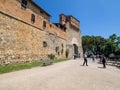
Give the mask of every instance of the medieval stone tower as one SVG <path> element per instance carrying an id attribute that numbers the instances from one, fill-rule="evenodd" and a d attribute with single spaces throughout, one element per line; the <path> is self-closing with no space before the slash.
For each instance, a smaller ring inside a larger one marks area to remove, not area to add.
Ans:
<path id="1" fill-rule="evenodd" d="M 82 57 L 82 48 L 81 39 L 80 26 L 80 22 L 72 16 L 61 14 L 60 17 L 60 22 L 58 23 L 51 23 L 50 20 L 50 14 L 49 14 L 43 9 L 34 2 L 35 1 L 29 0 L 0 0 L 0 64 L 3 64 L 7 62 L 12 63 L 18 63 L 31 61 L 35 60 L 43 60 L 48 58 L 48 54 L 53 54 L 57 57 L 55 58 L 66 58 L 66 56 L 65 54 L 67 49 L 69 52 L 69 58 L 73 58 L 72 57 L 74 53 L 77 57 Z"/>
<path id="2" fill-rule="evenodd" d="M 70 15 L 66 15 L 62 14 L 60 16 L 60 22 L 59 20 L 60 24 L 61 24 L 66 27 L 67 39 L 66 46 L 67 50 L 68 48 L 70 52 L 70 56 L 76 55 L 74 56 L 78 57 L 82 57 L 83 55 L 82 47 L 81 42 L 82 44 L 81 38 L 80 25 L 80 21 L 78 20 L 74 17 Z"/>

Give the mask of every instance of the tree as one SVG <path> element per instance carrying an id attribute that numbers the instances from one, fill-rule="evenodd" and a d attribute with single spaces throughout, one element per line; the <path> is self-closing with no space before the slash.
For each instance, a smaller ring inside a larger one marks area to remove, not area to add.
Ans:
<path id="1" fill-rule="evenodd" d="M 117 38 L 117 35 L 115 34 L 113 34 L 109 36 L 109 40 L 112 42 L 116 42 Z"/>
<path id="2" fill-rule="evenodd" d="M 90 36 L 86 35 L 88 36 L 83 36 L 82 39 L 83 51 L 86 52 L 94 54 L 102 54 L 103 53 L 107 56 L 108 56 L 113 53 L 113 54 L 118 55 L 120 54 L 120 36 L 115 35 L 117 34 L 114 34 L 110 35 L 108 39 L 106 39 L 100 36 Z"/>
<path id="3" fill-rule="evenodd" d="M 115 35 L 117 34 L 112 34 L 109 38 L 109 42 L 111 42 L 111 49 L 112 49 L 111 53 L 114 53 L 115 55 L 119 55 L 118 54 L 120 51 L 119 44 L 120 46 L 120 36 Z"/>
<path id="4" fill-rule="evenodd" d="M 101 52 L 102 45 L 105 43 L 105 39 L 103 37 L 99 36 L 83 36 L 82 39 L 83 51 L 86 52 L 92 52 L 92 54 L 100 54 Z"/>

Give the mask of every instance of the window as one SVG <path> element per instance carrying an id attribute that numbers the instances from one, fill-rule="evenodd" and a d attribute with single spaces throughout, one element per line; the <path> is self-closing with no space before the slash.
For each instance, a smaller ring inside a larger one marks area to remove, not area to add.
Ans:
<path id="1" fill-rule="evenodd" d="M 40 13 L 43 14 L 44 13 L 43 10 L 40 10 Z"/>
<path id="2" fill-rule="evenodd" d="M 64 27 L 64 28 L 65 33 L 67 28 L 65 27 Z"/>
<path id="3" fill-rule="evenodd" d="M 27 0 L 22 0 L 21 3 L 22 8 L 26 9 L 27 7 Z"/>
<path id="4" fill-rule="evenodd" d="M 31 14 L 31 22 L 34 23 L 35 23 L 35 15 L 33 14 Z"/>
<path id="5" fill-rule="evenodd" d="M 47 47 L 47 42 L 45 40 L 43 43 L 43 47 Z"/>
<path id="6" fill-rule="evenodd" d="M 51 23 L 50 25 L 50 29 L 52 27 Z"/>
<path id="7" fill-rule="evenodd" d="M 46 23 L 47 22 L 43 21 L 43 29 L 47 28 L 46 27 Z"/>

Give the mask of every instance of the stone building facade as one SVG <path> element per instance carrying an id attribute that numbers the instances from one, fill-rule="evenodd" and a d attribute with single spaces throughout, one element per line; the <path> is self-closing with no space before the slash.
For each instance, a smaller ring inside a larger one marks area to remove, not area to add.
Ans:
<path id="1" fill-rule="evenodd" d="M 80 27 L 80 22 L 72 16 L 68 16 L 63 14 L 60 15 L 60 22 L 58 23 L 51 23 L 50 20 L 50 15 L 44 10 L 39 6 L 31 0 L 0 0 L 0 63 L 4 64 L 5 63 L 9 62 L 10 63 L 19 63 L 29 61 L 37 60 L 41 60 L 48 59 L 48 54 L 53 54 L 58 58 L 63 58 L 67 57 L 65 55 L 66 50 L 69 50 L 69 58 L 72 58 L 72 55 L 75 54 L 78 56 L 82 57 L 83 53 L 82 51 Z"/>

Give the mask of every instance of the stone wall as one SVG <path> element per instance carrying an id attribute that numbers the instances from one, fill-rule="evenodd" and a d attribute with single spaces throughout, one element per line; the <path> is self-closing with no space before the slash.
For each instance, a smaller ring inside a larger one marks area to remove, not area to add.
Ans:
<path id="1" fill-rule="evenodd" d="M 81 59 L 83 57 L 82 42 L 81 38 L 80 25 L 80 21 L 73 17 L 74 16 L 61 14 L 60 17 L 60 22 L 61 24 L 66 26 L 67 30 L 66 28 L 67 38 L 66 42 L 67 40 L 66 44 L 67 48 L 69 51 L 69 58 L 73 58 L 73 55 L 78 54 L 75 56 L 79 57 L 80 55 Z M 75 49 L 74 45 L 76 45 L 77 48 Z"/>
<path id="2" fill-rule="evenodd" d="M 71 27 L 70 26 L 67 30 L 68 39 L 67 40 L 67 48 L 69 49 L 70 53 L 70 57 L 71 59 L 74 53 L 74 49 L 73 44 L 76 44 L 78 47 L 78 52 L 80 55 L 80 57 L 83 57 L 83 54 L 82 43 L 80 30 L 77 30 Z"/>
<path id="3" fill-rule="evenodd" d="M 56 33 L 54 32 L 50 33 L 50 31 L 45 31 L 33 26 L 14 18 L 6 15 L 6 14 L 0 12 L 0 62 L 3 63 L 18 63 L 30 61 L 37 60 L 45 59 L 49 58 L 46 56 L 51 53 L 56 54 L 57 57 L 57 55 L 55 51 L 55 45 L 60 45 L 58 44 L 54 44 L 55 42 L 62 43 L 65 45 L 66 45 L 66 40 L 61 37 L 51 33 Z M 53 27 L 53 31 L 56 31 L 59 36 L 60 31 L 62 35 L 62 33 L 58 28 L 58 33 Z M 45 41 L 47 42 L 47 46 L 45 47 L 43 47 L 43 42 Z M 63 55 L 58 56 L 62 58 L 66 57 Z M 63 34 L 64 36 L 64 31 Z M 50 38 L 51 37 L 53 38 Z"/>
<path id="4" fill-rule="evenodd" d="M 65 24 L 67 25 L 67 27 L 66 32 L 61 29 L 60 27 L 55 27 L 57 26 L 49 22 L 49 14 L 47 17 L 45 12 L 42 16 L 39 10 L 43 10 L 30 0 L 27 1 L 29 1 L 28 5 L 26 9 L 22 9 L 21 6 L 21 0 L 0 0 L 0 63 L 4 64 L 11 63 L 18 63 L 31 61 L 38 60 L 48 59 L 48 54 L 53 54 L 58 58 L 65 58 L 65 52 L 67 48 L 70 50 L 69 58 L 72 58 L 73 50 L 73 44 L 75 44 L 78 46 L 79 52 L 82 58 L 82 49 L 80 33 L 78 29 L 76 30 L 75 28 L 71 28 L 70 23 Z M 35 16 L 35 21 L 33 24 L 31 21 L 31 14 L 34 14 Z M 46 23 L 45 27 L 43 27 L 43 22 L 45 22 Z M 44 43 L 46 44 L 44 47 Z"/>
<path id="5" fill-rule="evenodd" d="M 46 35 L 44 39 L 48 44 L 48 48 L 50 48 L 46 51 L 44 52 L 48 52 L 49 50 L 49 53 L 54 53 L 52 54 L 56 55 L 57 58 L 65 58 L 66 42 L 67 41 L 59 37 L 58 36 L 51 33 L 46 32 Z M 61 52 L 62 50 L 63 48 L 63 53 Z M 56 51 L 56 49 L 57 49 L 57 50 Z"/>

